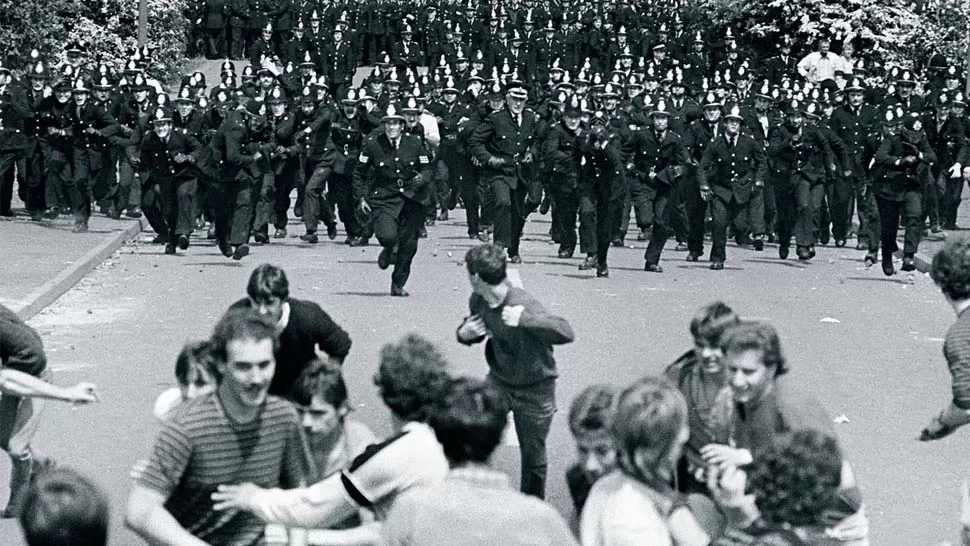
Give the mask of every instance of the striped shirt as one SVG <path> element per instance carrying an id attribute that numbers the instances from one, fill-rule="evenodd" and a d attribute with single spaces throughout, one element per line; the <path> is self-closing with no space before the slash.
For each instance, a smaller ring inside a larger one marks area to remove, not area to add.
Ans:
<path id="1" fill-rule="evenodd" d="M 965 310 L 960 313 L 957 320 L 948 330 L 945 339 L 943 350 L 952 379 L 952 388 L 953 404 L 961 409 L 970 410 L 970 312 Z"/>
<path id="2" fill-rule="evenodd" d="M 138 484 L 163 494 L 167 499 L 164 506 L 180 524 L 192 534 L 214 546 L 246 546 L 263 544 L 264 523 L 251 514 L 237 511 L 217 512 L 212 509 L 211 495 L 220 484 L 253 483 L 263 488 L 294 487 L 301 484 L 307 466 L 300 423 L 295 410 L 287 401 L 270 395 L 259 416 L 250 423 L 234 423 L 224 412 L 215 392 L 186 402 L 173 411 L 163 425 L 147 464 L 132 473 Z"/>

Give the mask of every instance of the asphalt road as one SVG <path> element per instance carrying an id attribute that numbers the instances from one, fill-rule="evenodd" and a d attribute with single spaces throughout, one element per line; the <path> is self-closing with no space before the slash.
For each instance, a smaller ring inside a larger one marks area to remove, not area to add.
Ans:
<path id="1" fill-rule="evenodd" d="M 561 260 L 546 236 L 548 217 L 533 216 L 528 226 L 520 274 L 527 290 L 574 325 L 578 341 L 558 349 L 560 413 L 551 430 L 549 499 L 566 514 L 571 514 L 563 473 L 574 456 L 564 417 L 570 398 L 593 381 L 623 385 L 640 376 L 657 373 L 691 345 L 687 325 L 696 308 L 722 298 L 746 317 L 769 320 L 779 329 L 795 377 L 811 386 L 833 416 L 845 415 L 848 421 L 838 426 L 845 450 L 856 470 L 868 505 L 874 545 L 923 545 L 954 537 L 957 529 L 957 485 L 965 475 L 966 432 L 929 446 L 915 441 L 916 432 L 948 401 L 948 377 L 941 353 L 942 337 L 954 316 L 927 276 L 898 274 L 888 279 L 877 268 L 866 270 L 857 251 L 822 247 L 811 264 L 778 260 L 773 244 L 761 253 L 729 246 L 726 270 L 713 273 L 705 262 L 690 264 L 668 245 L 661 275 L 642 272 L 642 249 L 611 249 L 611 279 L 601 279 L 576 269 L 581 259 Z M 108 490 L 114 507 L 112 545 L 139 543 L 120 526 L 131 464 L 148 453 L 157 426 L 150 412 L 156 394 L 173 384 L 174 360 L 183 342 L 206 337 L 224 309 L 242 295 L 251 268 L 266 261 L 286 268 L 293 297 L 317 301 L 353 335 L 354 347 L 344 367 L 358 417 L 386 434 L 388 418 L 371 382 L 381 344 L 416 331 L 439 343 L 459 374 L 484 375 L 482 347 L 466 348 L 455 341 L 453 332 L 467 310 L 468 282 L 460 260 L 471 244 L 458 220 L 431 227 L 431 238 L 421 241 L 406 299 L 388 297 L 389 274 L 376 268 L 378 247 L 352 248 L 330 241 L 312 247 L 299 242 L 302 227 L 292 227 L 290 238 L 257 248 L 241 263 L 223 258 L 211 244 L 197 239 L 183 256 L 164 256 L 145 233 L 106 262 L 31 322 L 43 334 L 58 383 L 94 380 L 102 391 L 103 403 L 90 407 L 51 406 L 36 439 L 37 449 L 93 477 Z M 515 448 L 503 447 L 497 464 L 515 474 L 517 458 Z M 0 522 L 4 545 L 15 535 L 12 521 Z M 9 464 L 1 458 L 0 476 L 6 476 Z"/>

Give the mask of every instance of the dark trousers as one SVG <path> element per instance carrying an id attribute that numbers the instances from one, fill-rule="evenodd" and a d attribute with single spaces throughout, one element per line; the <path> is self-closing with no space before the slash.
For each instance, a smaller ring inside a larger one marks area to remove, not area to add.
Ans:
<path id="1" fill-rule="evenodd" d="M 70 188 L 73 184 L 72 166 L 68 152 L 60 148 L 50 147 L 49 152 L 44 155 L 44 163 L 43 168 L 46 175 L 45 180 L 45 199 L 49 207 L 66 207 L 70 205 Z"/>
<path id="2" fill-rule="evenodd" d="M 303 206 L 303 218 L 307 233 L 315 233 L 321 218 L 328 227 L 335 224 L 334 212 L 328 200 L 324 198 L 325 187 L 333 171 L 331 166 L 316 166 L 309 177 L 306 185 Z"/>
<path id="3" fill-rule="evenodd" d="M 0 215 L 5 216 L 12 214 L 11 208 L 12 204 L 13 188 L 15 180 L 15 171 L 17 156 L 15 152 L 0 152 Z"/>
<path id="4" fill-rule="evenodd" d="M 612 181 L 610 175 L 604 175 L 593 182 L 579 185 L 580 245 L 581 251 L 589 255 L 595 254 L 599 264 L 606 266 L 611 239 L 613 224 L 612 220 L 616 210 L 616 201 L 612 200 Z"/>
<path id="5" fill-rule="evenodd" d="M 205 54 L 207 58 L 213 59 L 227 57 L 229 54 L 226 44 L 226 27 L 214 29 L 205 29 L 206 43 L 206 49 Z"/>
<path id="6" fill-rule="evenodd" d="M 667 199 L 670 195 L 668 190 L 662 198 L 658 197 L 658 188 L 664 184 L 650 182 L 634 179 L 631 184 L 631 189 L 630 193 L 637 225 L 642 231 L 655 224 L 658 220 L 660 215 L 660 211 L 666 206 Z"/>
<path id="7" fill-rule="evenodd" d="M 803 177 L 796 175 L 794 183 L 794 195 L 796 210 L 796 219 L 794 229 L 794 233 L 796 240 L 796 245 L 802 247 L 809 247 L 815 244 L 819 218 L 818 213 L 825 195 L 825 186 L 821 181 L 814 183 Z"/>
<path id="8" fill-rule="evenodd" d="M 198 184 L 196 179 L 174 179 L 161 181 L 159 185 L 161 190 L 160 199 L 161 210 L 169 230 L 169 234 L 172 238 L 182 235 L 188 236 L 194 228 L 194 218 L 196 193 Z"/>
<path id="9" fill-rule="evenodd" d="M 27 186 L 25 203 L 28 211 L 43 211 L 46 207 L 45 182 L 46 176 L 43 168 L 44 162 L 44 155 L 46 146 L 38 142 L 34 145 L 28 147 L 28 151 L 23 158 L 21 163 L 18 163 L 18 170 L 20 169 L 19 165 L 23 165 L 24 177 Z"/>
<path id="10" fill-rule="evenodd" d="M 573 188 L 565 189 L 560 186 L 553 186 L 553 195 L 554 205 L 552 209 L 553 217 L 560 252 L 573 252 L 577 243 L 576 220 L 579 207 L 579 199 Z"/>
<path id="11" fill-rule="evenodd" d="M 964 180 L 962 176 L 955 178 L 950 178 L 948 172 L 940 176 L 945 177 L 944 190 L 941 200 L 940 209 L 941 222 L 948 228 L 953 228 L 956 224 L 957 214 L 961 201 Z"/>
<path id="12" fill-rule="evenodd" d="M 417 251 L 420 228 L 424 225 L 425 213 L 425 205 L 403 197 L 393 198 L 391 203 L 372 204 L 373 231 L 381 246 L 395 251 L 394 269 L 392 273 L 392 284 L 400 288 L 404 287 L 410 275 L 412 261 Z M 403 202 L 393 202 L 399 200 Z"/>
<path id="13" fill-rule="evenodd" d="M 688 251 L 700 255 L 704 254 L 704 236 L 706 228 L 706 222 L 710 203 L 701 197 L 700 188 L 696 178 L 696 169 L 691 169 L 685 179 L 684 197 L 687 226 L 687 237 Z"/>
<path id="14" fill-rule="evenodd" d="M 662 251 L 671 232 L 668 222 L 670 217 L 666 214 L 666 208 L 669 201 L 669 195 L 673 188 L 664 184 L 659 184 L 651 190 L 652 196 L 650 208 L 653 210 L 653 229 L 644 256 L 646 264 L 658 264 Z"/>
<path id="15" fill-rule="evenodd" d="M 924 223 L 928 219 L 931 227 L 935 227 L 941 224 L 940 206 L 941 196 L 945 190 L 945 180 L 946 172 L 939 178 L 933 178 L 930 173 L 925 173 L 927 179 L 923 185 L 923 199 L 922 214 L 920 220 Z"/>
<path id="16" fill-rule="evenodd" d="M 503 177 L 496 177 L 490 180 L 491 195 L 494 205 L 494 243 L 506 248 L 510 257 L 519 255 L 519 243 L 525 221 L 525 201 L 528 191 L 522 181 L 518 181 L 515 189 L 511 188 L 508 180 Z"/>
<path id="17" fill-rule="evenodd" d="M 833 238 L 837 240 L 843 240 L 847 238 L 851 226 L 853 194 L 854 188 L 852 180 L 839 175 L 834 176 L 834 181 L 826 185 L 826 198 L 828 205 L 831 222 L 831 233 Z M 825 230 L 826 225 L 819 228 Z"/>
<path id="18" fill-rule="evenodd" d="M 132 206 L 138 206 L 140 200 L 141 184 L 135 184 L 136 172 L 128 157 L 127 153 L 122 151 L 118 163 L 118 180 L 111 195 L 119 211 Z"/>
<path id="19" fill-rule="evenodd" d="M 336 207 L 340 220 L 343 224 L 348 237 L 355 237 L 360 235 L 361 229 L 358 220 L 356 207 L 353 199 L 352 180 L 350 175 L 334 173 L 330 175 L 328 182 L 329 190 L 329 201 Z"/>
<path id="20" fill-rule="evenodd" d="M 86 224 L 91 215 L 91 186 L 94 174 L 92 167 L 92 162 L 86 149 L 74 149 L 73 154 L 73 167 L 70 182 L 65 185 L 66 192 L 72 206 L 75 224 Z"/>
<path id="21" fill-rule="evenodd" d="M 141 200 L 140 205 L 145 218 L 155 233 L 162 236 L 171 236 L 169 226 L 162 211 L 161 197 L 162 191 L 160 184 L 154 183 L 149 183 L 142 191 L 140 195 Z"/>
<path id="22" fill-rule="evenodd" d="M 688 237 L 687 208 L 687 194 L 690 190 L 691 182 L 687 177 L 681 177 L 672 189 L 665 212 L 669 218 L 668 223 L 678 243 L 686 242 Z"/>
<path id="23" fill-rule="evenodd" d="M 631 201 L 629 186 L 629 178 L 625 173 L 619 172 L 614 176 L 613 185 L 613 194 L 610 199 L 614 201 L 613 212 L 611 218 L 611 239 L 622 241 L 625 237 L 629 226 Z"/>
<path id="24" fill-rule="evenodd" d="M 478 173 L 470 161 L 463 157 L 457 158 L 453 172 L 457 175 L 462 199 L 466 213 L 467 233 L 471 236 L 477 235 L 481 229 L 480 220 L 480 210 L 485 187 L 480 186 Z"/>
<path id="25" fill-rule="evenodd" d="M 248 243 L 252 216 L 252 197 L 253 181 L 247 177 L 241 177 L 235 180 L 221 181 L 211 186 L 207 196 L 212 200 L 216 238 L 221 243 L 227 243 L 231 245 L 239 245 Z"/>
<path id="26" fill-rule="evenodd" d="M 899 201 L 887 199 L 877 195 L 875 199 L 878 208 L 881 228 L 881 247 L 883 254 L 883 260 L 890 259 L 897 248 L 897 230 L 901 220 L 905 223 L 904 245 L 903 250 L 904 256 L 912 256 L 916 254 L 923 230 L 922 215 L 922 191 L 918 189 L 904 192 L 903 199 Z"/>
<path id="27" fill-rule="evenodd" d="M 733 196 L 727 201 L 717 195 L 713 195 L 711 203 L 712 221 L 712 247 L 710 257 L 710 261 L 726 261 L 727 227 L 733 220 L 745 216 L 748 210 L 748 203 L 738 203 Z M 736 229 L 738 224 L 735 222 Z"/>
<path id="28" fill-rule="evenodd" d="M 523 493 L 544 499 L 547 470 L 546 441 L 556 409 L 555 388 L 555 380 L 549 380 L 525 387 L 517 387 L 504 384 L 490 375 L 486 378 L 505 398 L 512 413 L 520 448 L 521 468 L 520 489 Z"/>

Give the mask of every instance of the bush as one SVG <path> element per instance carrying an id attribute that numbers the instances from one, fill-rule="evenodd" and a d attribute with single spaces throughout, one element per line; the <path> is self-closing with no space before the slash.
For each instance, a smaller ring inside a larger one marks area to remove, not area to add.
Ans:
<path id="1" fill-rule="evenodd" d="M 916 3 L 900 0 L 701 0 L 691 7 L 691 14 L 704 25 L 709 25 L 721 32 L 730 27 L 741 43 L 746 44 L 761 56 L 771 56 L 780 37 L 786 35 L 808 48 L 802 54 L 809 52 L 817 39 L 822 36 L 832 37 L 835 47 L 840 42 L 852 40 L 861 48 L 860 56 L 887 66 L 922 67 L 933 53 L 940 52 L 962 65 L 967 53 L 967 29 L 970 22 L 970 4 L 965 0 L 931 0 Z"/>
<path id="2" fill-rule="evenodd" d="M 5 13 L 0 25 L 0 46 L 9 52 L 11 65 L 16 67 L 29 57 L 30 49 L 37 49 L 45 59 L 56 64 L 64 59 L 64 46 L 72 40 L 87 43 L 88 50 L 84 55 L 85 61 L 92 63 L 107 62 L 120 70 L 137 44 L 138 1 L 106 0 L 0 0 L 0 13 Z M 186 59 L 186 40 L 185 36 L 187 0 L 148 0 L 148 21 L 147 44 L 153 51 L 152 75 L 164 82 L 179 76 Z"/>

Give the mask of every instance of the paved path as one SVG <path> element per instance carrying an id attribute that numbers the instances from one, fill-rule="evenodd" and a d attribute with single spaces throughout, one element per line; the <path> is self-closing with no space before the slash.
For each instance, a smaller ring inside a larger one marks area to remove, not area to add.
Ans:
<path id="1" fill-rule="evenodd" d="M 560 411 L 551 431 L 549 499 L 566 514 L 572 514 L 562 474 L 574 456 L 565 421 L 565 408 L 579 391 L 592 382 L 606 381 L 621 385 L 647 373 L 657 373 L 691 345 L 687 324 L 698 307 L 716 298 L 724 299 L 744 316 L 768 319 L 778 327 L 796 378 L 815 392 L 834 416 L 844 414 L 849 421 L 838 426 L 845 450 L 857 471 L 872 517 L 874 545 L 934 544 L 955 534 L 957 506 L 956 486 L 965 474 L 966 433 L 929 446 L 914 441 L 916 433 L 949 398 L 949 379 L 940 353 L 943 334 L 954 317 L 931 281 L 920 273 L 886 278 L 877 269 L 864 269 L 859 251 L 823 247 L 811 264 L 777 260 L 773 244 L 761 253 L 729 246 L 727 268 L 720 273 L 683 261 L 683 253 L 666 251 L 662 276 L 642 272 L 642 248 L 612 250 L 610 280 L 576 270 L 580 259 L 560 260 L 547 240 L 548 217 L 531 217 L 519 272 L 523 282 L 549 309 L 570 319 L 577 333 L 577 342 L 556 350 L 562 376 L 558 390 Z M 388 433 L 387 416 L 371 383 L 381 344 L 417 330 L 441 345 L 457 373 L 481 376 L 485 371 L 482 347 L 465 348 L 454 341 L 454 329 L 465 314 L 469 289 L 461 259 L 470 245 L 459 217 L 436 227 L 420 245 L 407 300 L 388 297 L 389 275 L 376 269 L 377 247 L 353 248 L 327 241 L 313 247 L 299 242 L 300 226 L 295 226 L 287 240 L 256 248 L 242 263 L 223 258 L 212 244 L 198 238 L 183 256 L 165 256 L 144 232 L 31 322 L 43 335 L 59 383 L 91 379 L 102 387 L 103 404 L 78 410 L 62 405 L 52 406 L 36 439 L 38 449 L 91 475 L 109 491 L 114 510 L 112 545 L 139 544 L 120 524 L 132 462 L 147 454 L 157 426 L 150 414 L 154 396 L 171 384 L 174 359 L 184 341 L 206 337 L 226 306 L 242 295 L 250 270 L 261 262 L 283 265 L 290 278 L 293 296 L 317 301 L 351 332 L 355 345 L 344 367 L 357 417 L 372 425 L 379 434 Z M 515 474 L 518 456 L 512 447 L 502 447 L 497 464 Z M 0 536 L 13 536 L 13 523 L 0 521 Z M 0 477 L 7 473 L 7 461 L 0 459 Z"/>

